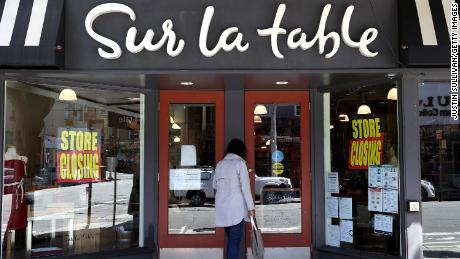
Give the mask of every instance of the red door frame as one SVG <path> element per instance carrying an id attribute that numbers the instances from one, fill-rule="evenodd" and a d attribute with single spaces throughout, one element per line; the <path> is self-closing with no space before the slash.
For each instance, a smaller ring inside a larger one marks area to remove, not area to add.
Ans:
<path id="1" fill-rule="evenodd" d="M 215 234 L 192 234 L 188 235 L 182 234 L 168 234 L 168 209 L 169 187 L 169 114 L 169 104 L 215 104 L 216 110 L 215 116 L 216 128 L 215 134 L 216 140 L 215 144 L 216 156 L 216 162 L 223 158 L 224 150 L 224 91 L 160 91 L 160 106 L 159 129 L 159 224 L 159 248 L 223 248 L 224 244 L 224 233 L 223 228 L 216 228 Z"/>
<path id="2" fill-rule="evenodd" d="M 263 234 L 263 239 L 265 247 L 300 247 L 311 246 L 311 192 L 310 169 L 310 125 L 309 102 L 309 91 L 247 91 L 245 94 L 245 137 L 247 149 L 247 163 L 249 168 L 254 168 L 254 108 L 256 104 L 283 103 L 293 103 L 300 104 L 301 108 L 300 114 L 301 122 L 301 184 L 302 188 L 301 193 L 301 220 L 302 232 L 295 234 Z M 251 187 L 254 194 L 255 183 L 254 174 L 250 174 L 251 183 Z M 247 238 L 247 244 L 250 245 L 249 238 Z"/>

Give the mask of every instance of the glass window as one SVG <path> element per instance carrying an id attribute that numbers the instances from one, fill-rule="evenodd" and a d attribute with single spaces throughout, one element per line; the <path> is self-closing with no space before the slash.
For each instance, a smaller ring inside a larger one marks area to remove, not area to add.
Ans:
<path id="1" fill-rule="evenodd" d="M 421 178 L 422 207 L 423 241 L 424 256 L 434 258 L 460 258 L 460 226 L 459 222 L 460 202 L 460 123 L 451 118 L 450 83 L 446 82 L 426 82 L 419 85 L 419 107 Z"/>
<path id="2" fill-rule="evenodd" d="M 52 86 L 33 85 L 7 80 L 5 98 L 5 126 L 4 159 L 2 230 L 2 253 L 4 258 L 26 258 L 58 255 L 62 256 L 97 252 L 138 246 L 139 235 L 140 177 L 142 173 L 140 169 L 142 148 L 141 107 L 143 100 L 142 94 L 84 89 L 74 89 Z"/>
<path id="3" fill-rule="evenodd" d="M 170 195 L 168 213 L 168 234 L 211 234 L 215 232 L 214 221 L 215 212 L 214 205 L 214 190 L 212 186 L 216 157 L 215 142 L 215 111 L 216 109 L 214 105 L 195 104 L 170 104 L 169 109 L 170 116 L 169 139 L 169 185 Z"/>
<path id="4" fill-rule="evenodd" d="M 366 86 L 332 92 L 324 94 L 325 121 L 325 171 L 326 193 L 325 202 L 326 206 L 326 243 L 330 246 L 395 255 L 400 255 L 400 219 L 399 196 L 398 132 L 397 117 L 397 94 L 396 81 L 372 86 Z"/>
<path id="5" fill-rule="evenodd" d="M 254 130 L 255 134 L 254 139 L 255 149 L 255 193 L 256 215 L 259 226 L 263 233 L 301 233 L 301 163 L 300 158 L 301 150 L 300 127 L 300 106 L 295 104 L 257 104 L 254 108 Z"/>

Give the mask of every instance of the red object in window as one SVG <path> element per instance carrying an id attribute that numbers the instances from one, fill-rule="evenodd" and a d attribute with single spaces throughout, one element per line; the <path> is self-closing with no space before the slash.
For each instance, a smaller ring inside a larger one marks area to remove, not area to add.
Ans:
<path id="1" fill-rule="evenodd" d="M 23 186 L 24 179 L 26 171 L 25 162 L 21 160 L 5 160 L 4 172 L 4 194 L 12 194 L 11 210 L 7 226 L 7 230 L 13 230 L 22 229 L 26 228 L 27 222 L 27 206 L 25 198 L 25 192 Z"/>

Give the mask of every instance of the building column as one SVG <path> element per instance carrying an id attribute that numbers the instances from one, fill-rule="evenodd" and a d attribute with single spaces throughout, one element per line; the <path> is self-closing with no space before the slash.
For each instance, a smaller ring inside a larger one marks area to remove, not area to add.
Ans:
<path id="1" fill-rule="evenodd" d="M 421 179 L 420 150 L 419 117 L 419 100 L 418 85 L 419 81 L 416 75 L 410 74 L 404 74 L 402 77 L 402 86 L 398 90 L 398 97 L 399 103 L 398 107 L 400 136 L 399 143 L 400 175 L 401 173 L 400 184 L 400 203 L 402 230 L 401 241 L 403 258 L 414 259 L 423 258 L 423 236 L 421 206 Z M 409 212 L 408 205 L 408 201 L 418 201 L 420 205 L 420 212 Z"/>
<path id="2" fill-rule="evenodd" d="M 140 231 L 143 231 L 143 240 L 140 240 L 140 246 L 156 250 L 154 259 L 159 257 L 158 244 L 158 192 L 159 188 L 158 183 L 158 136 L 159 132 L 158 128 L 159 106 L 159 91 L 157 78 L 151 76 L 147 76 L 146 81 L 146 86 L 149 90 L 145 92 L 144 97 L 144 149 L 143 160 L 144 170 L 143 179 L 140 196 L 142 200 L 140 211 L 141 216 L 140 221 Z"/>
<path id="3" fill-rule="evenodd" d="M 244 137 L 245 135 L 245 116 L 244 112 L 245 108 L 244 97 L 244 75 L 235 74 L 237 75 L 228 75 L 224 76 L 225 86 L 225 128 L 224 126 L 225 134 L 225 144 L 227 145 L 233 138 L 237 138 L 245 141 Z M 245 227 L 243 234 L 240 246 L 240 259 L 246 258 L 246 247 L 245 243 L 246 239 L 246 229 Z M 225 238 L 225 247 L 228 241 Z M 226 258 L 225 253 L 223 258 Z M 224 247 L 224 254 L 226 251 Z"/>

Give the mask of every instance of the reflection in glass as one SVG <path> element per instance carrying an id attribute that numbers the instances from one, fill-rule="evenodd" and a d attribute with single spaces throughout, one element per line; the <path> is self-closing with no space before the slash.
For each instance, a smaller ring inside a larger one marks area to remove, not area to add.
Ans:
<path id="1" fill-rule="evenodd" d="M 170 193 L 168 217 L 168 232 L 171 234 L 205 234 L 214 233 L 214 191 L 212 185 L 212 181 L 215 165 L 215 106 L 210 105 L 171 104 L 169 107 L 170 117 L 169 140 L 169 187 Z"/>
<path id="2" fill-rule="evenodd" d="M 292 104 L 259 104 L 254 107 L 254 115 L 259 116 L 261 121 L 254 124 L 255 134 L 255 177 L 256 217 L 262 232 L 265 233 L 301 233 L 301 169 L 300 156 L 301 152 L 300 147 L 301 143 L 300 134 L 300 119 L 299 106 Z"/>
<path id="3" fill-rule="evenodd" d="M 3 258 L 25 258 L 47 256 L 64 256 L 127 248 L 138 246 L 139 224 L 139 203 L 141 135 L 142 130 L 141 126 L 142 115 L 139 102 L 133 102 L 122 108 L 110 104 L 123 102 L 128 98 L 142 99 L 142 95 L 119 92 L 115 94 L 106 91 L 86 90 L 76 90 L 79 99 L 71 102 L 59 100 L 57 94 L 63 89 L 59 87 L 50 88 L 17 82 L 8 81 L 6 85 L 5 104 L 5 152 L 2 224 L 2 250 Z"/>
<path id="4" fill-rule="evenodd" d="M 460 123 L 451 118 L 450 83 L 427 82 L 419 86 L 419 113 L 420 135 L 421 184 L 422 204 L 423 242 L 424 256 L 432 258 L 460 258 L 460 253 L 460 225 L 458 221 L 460 210 Z"/>

